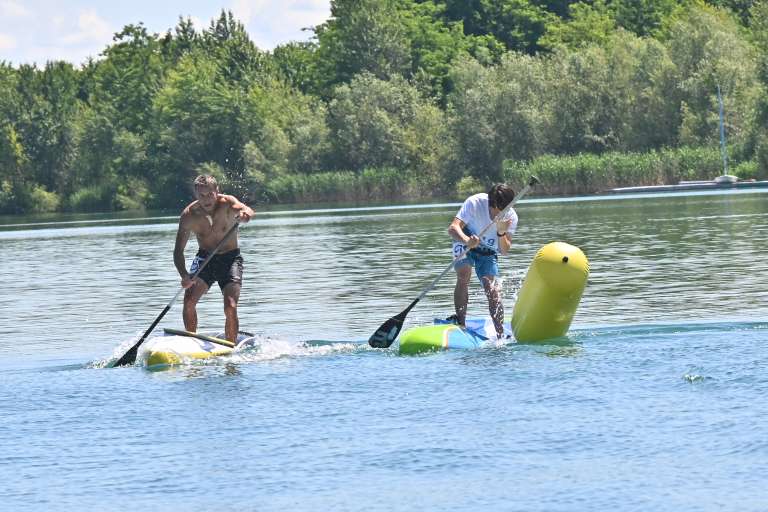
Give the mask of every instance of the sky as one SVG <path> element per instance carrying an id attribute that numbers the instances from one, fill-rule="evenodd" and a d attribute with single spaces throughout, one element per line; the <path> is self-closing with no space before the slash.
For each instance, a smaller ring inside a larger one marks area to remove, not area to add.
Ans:
<path id="1" fill-rule="evenodd" d="M 126 1 L 100 0 L 0 0 L 0 60 L 14 65 L 35 63 L 41 66 L 50 60 L 64 60 L 77 65 L 84 63 L 89 56 L 96 58 L 111 43 L 113 35 L 127 25 L 142 22 L 149 32 L 163 34 L 177 25 L 180 16 L 191 18 L 198 30 L 208 27 L 212 19 L 218 17 L 222 9 L 232 11 L 237 19 L 243 23 L 252 41 L 262 50 L 270 50 L 279 44 L 295 41 L 305 41 L 311 38 L 312 32 L 301 30 L 324 22 L 330 16 L 330 0 L 130 0 Z"/>

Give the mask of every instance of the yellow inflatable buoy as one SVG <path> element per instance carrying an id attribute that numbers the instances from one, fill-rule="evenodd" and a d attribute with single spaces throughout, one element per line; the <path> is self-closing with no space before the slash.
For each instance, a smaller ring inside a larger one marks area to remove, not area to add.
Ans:
<path id="1" fill-rule="evenodd" d="M 511 324 L 517 342 L 534 342 L 564 336 L 569 328 L 585 287 L 589 271 L 589 264 L 585 255 L 579 248 L 563 242 L 551 242 L 538 251 L 529 268 L 515 304 Z"/>

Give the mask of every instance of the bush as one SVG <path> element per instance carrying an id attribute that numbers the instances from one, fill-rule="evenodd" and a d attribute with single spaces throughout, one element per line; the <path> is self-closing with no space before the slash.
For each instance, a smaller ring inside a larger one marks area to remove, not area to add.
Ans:
<path id="1" fill-rule="evenodd" d="M 311 174 L 307 175 L 295 174 L 279 176 L 265 184 L 265 195 L 280 203 L 299 202 L 309 203 L 335 201 L 382 200 L 401 199 L 407 197 L 431 196 L 432 192 L 424 194 L 419 179 L 410 173 L 391 168 L 375 169 L 370 168 L 358 173 L 350 171 L 337 171 Z"/>
<path id="2" fill-rule="evenodd" d="M 0 183 L 0 214 L 18 213 L 18 212 L 13 185 L 8 180 L 2 180 Z"/>
<path id="3" fill-rule="evenodd" d="M 596 193 L 618 187 L 646 185 L 675 184 L 682 180 L 709 180 L 721 174 L 721 161 L 719 148 L 689 148 L 686 147 L 647 153 L 623 153 L 611 152 L 600 155 L 588 154 L 561 157 L 546 155 L 529 162 L 505 162 L 504 179 L 516 188 L 522 187 L 527 181 L 530 175 L 536 175 L 541 181 L 541 186 L 537 190 L 546 194 L 563 195 Z"/>
<path id="4" fill-rule="evenodd" d="M 114 206 L 115 210 L 144 210 L 150 198 L 150 193 L 147 186 L 143 181 L 133 180 L 128 184 L 122 184 L 117 187 L 117 192 L 115 197 Z"/>
<path id="5" fill-rule="evenodd" d="M 742 162 L 736 165 L 730 170 L 730 174 L 732 174 L 742 179 L 757 179 L 759 167 L 757 160 L 752 160 L 748 161 Z"/>
<path id="6" fill-rule="evenodd" d="M 456 196 L 460 198 L 465 198 L 471 195 L 486 191 L 479 179 L 472 176 L 465 176 L 458 181 L 456 185 L 455 192 Z"/>
<path id="7" fill-rule="evenodd" d="M 45 213 L 57 211 L 61 203 L 60 198 L 55 192 L 49 192 L 43 187 L 38 185 L 34 185 L 29 192 L 28 203 L 29 207 L 26 211 L 37 213 Z"/>
<path id="8" fill-rule="evenodd" d="M 85 212 L 110 211 L 113 210 L 113 200 L 115 193 L 115 188 L 111 185 L 96 185 L 78 190 L 71 195 L 67 202 L 67 209 L 72 211 Z"/>

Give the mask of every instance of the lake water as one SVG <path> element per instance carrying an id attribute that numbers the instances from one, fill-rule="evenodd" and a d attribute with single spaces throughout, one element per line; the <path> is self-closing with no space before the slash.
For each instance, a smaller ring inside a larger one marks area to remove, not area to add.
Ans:
<path id="1" fill-rule="evenodd" d="M 1 510 L 135 510 L 236 511 L 320 510 L 709 511 L 767 511 L 768 497 L 768 193 L 732 193 L 524 200 L 517 206 L 520 222 L 512 254 L 501 261 L 507 312 L 534 253 L 545 243 L 559 239 L 581 247 L 590 259 L 591 275 L 567 343 L 507 345 L 410 357 L 368 348 L 365 341 L 383 321 L 401 311 L 451 261 L 446 229 L 459 204 L 363 209 L 290 210 L 262 213 L 240 231 L 247 272 L 240 306 L 241 326 L 262 338 L 258 349 L 230 357 L 153 372 L 140 366 L 105 368 L 140 336 L 176 292 L 179 283 L 171 259 L 177 219 L 171 217 L 3 218 L 0 233 L 0 502 Z M 407 316 L 406 329 L 452 313 L 453 278 L 449 275 Z M 213 334 L 224 328 L 220 293 L 215 285 L 199 307 L 201 331 Z M 487 307 L 478 283 L 472 282 L 470 315 L 484 315 Z M 180 302 L 157 327 L 182 327 Z"/>

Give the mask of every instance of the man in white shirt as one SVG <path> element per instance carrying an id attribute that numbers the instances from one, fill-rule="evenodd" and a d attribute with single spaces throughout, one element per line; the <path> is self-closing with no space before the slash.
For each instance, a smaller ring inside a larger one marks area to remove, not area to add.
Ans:
<path id="1" fill-rule="evenodd" d="M 498 338 L 502 338 L 504 334 L 503 323 L 504 313 L 499 284 L 496 278 L 499 274 L 498 263 L 498 253 L 506 255 L 511 245 L 511 237 L 517 226 L 518 218 L 514 209 L 510 209 L 504 217 L 496 221 L 495 225 L 482 234 L 482 238 L 476 236 L 514 199 L 515 193 L 512 188 L 504 184 L 496 184 L 486 193 L 475 194 L 466 199 L 448 228 L 448 232 L 453 240 L 453 253 L 455 259 L 469 247 L 465 257 L 455 262 L 457 280 L 454 292 L 454 300 L 457 324 L 464 326 L 469 297 L 468 292 L 472 266 L 483 286 L 488 300 L 489 310 Z"/>

